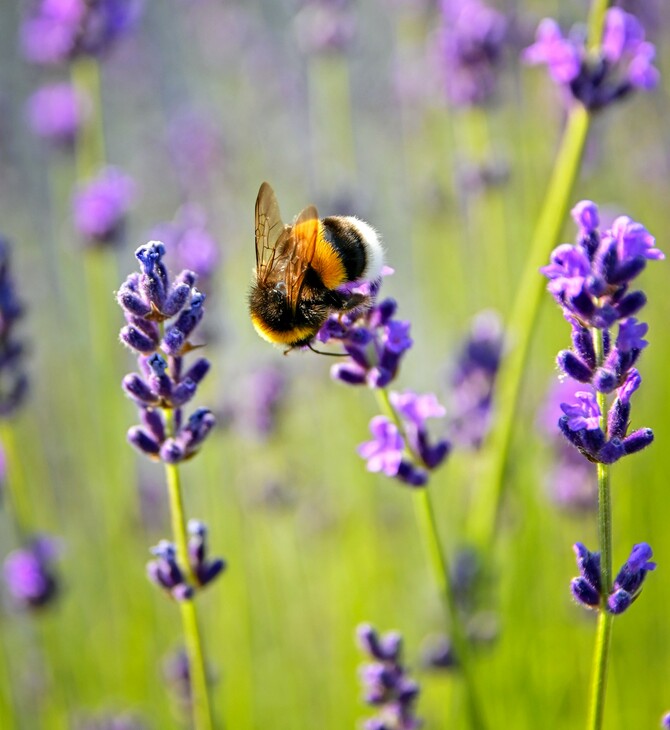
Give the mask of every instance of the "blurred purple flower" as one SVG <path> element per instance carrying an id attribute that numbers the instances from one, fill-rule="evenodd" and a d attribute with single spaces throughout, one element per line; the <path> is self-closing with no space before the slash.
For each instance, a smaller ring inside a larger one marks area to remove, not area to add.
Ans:
<path id="1" fill-rule="evenodd" d="M 173 161 L 182 186 L 188 193 L 192 188 L 199 191 L 208 183 L 213 170 L 222 167 L 223 147 L 219 128 L 211 118 L 194 110 L 182 110 L 170 121 L 167 132 L 166 143 Z"/>
<path id="2" fill-rule="evenodd" d="M 33 94 L 28 101 L 27 112 L 28 121 L 33 132 L 38 136 L 57 145 L 69 146 L 73 144 L 89 111 L 88 101 L 70 83 L 54 83 L 42 87 Z"/>
<path id="3" fill-rule="evenodd" d="M 389 632 L 381 637 L 370 624 L 362 624 L 357 629 L 357 640 L 360 648 L 373 661 L 360 667 L 359 674 L 363 685 L 365 702 L 377 709 L 378 714 L 364 723 L 365 730 L 417 730 L 422 724 L 415 713 L 415 707 L 420 691 L 419 685 L 410 678 L 406 669 L 401 662 L 402 640 L 398 632 Z"/>
<path id="4" fill-rule="evenodd" d="M 643 27 L 634 16 L 616 7 L 607 10 L 601 47 L 596 55 L 588 50 L 583 31 L 575 28 L 565 37 L 554 19 L 544 18 L 538 28 L 535 43 L 525 50 L 522 57 L 529 64 L 546 64 L 552 80 L 570 93 L 572 97 L 592 111 L 598 110 L 628 95 L 635 89 L 649 90 L 658 86 L 659 72 L 653 65 L 655 50 L 654 45 L 646 41 Z"/>
<path id="5" fill-rule="evenodd" d="M 388 476 L 393 477 L 397 475 L 403 458 L 404 442 L 396 426 L 387 417 L 379 415 L 372 418 L 370 425 L 370 431 L 373 436 L 372 440 L 361 444 L 358 448 L 359 455 L 367 461 L 367 469 L 372 472 L 382 472 Z"/>
<path id="6" fill-rule="evenodd" d="M 32 609 L 43 607 L 53 600 L 58 590 L 58 585 L 52 564 L 59 552 L 57 542 L 51 538 L 43 536 L 38 536 L 31 539 L 25 547 L 16 549 L 7 556 L 4 562 L 3 570 L 6 585 L 13 601 L 21 608 Z"/>
<path id="7" fill-rule="evenodd" d="M 207 215 L 202 207 L 194 203 L 189 203 L 180 208 L 174 220 L 160 224 L 151 232 L 150 238 L 154 240 L 161 240 L 165 245 L 175 270 L 188 269 L 196 273 L 199 278 L 202 290 L 207 290 L 207 286 L 202 284 L 213 276 L 220 260 L 220 246 L 208 230 Z"/>
<path id="8" fill-rule="evenodd" d="M 287 378 L 283 369 L 274 365 L 268 364 L 254 369 L 246 373 L 240 382 L 230 408 L 232 419 L 236 425 L 240 427 L 243 432 L 248 433 L 260 439 L 266 439 L 273 433 L 277 426 L 277 422 L 282 406 L 286 399 L 288 384 Z"/>
<path id="9" fill-rule="evenodd" d="M 356 34 L 356 23 L 350 0 L 303 0 L 302 7 L 294 18 L 294 31 L 298 47 L 305 53 L 311 53 L 344 52 L 350 46 Z"/>
<path id="10" fill-rule="evenodd" d="M 16 326 L 23 315 L 23 308 L 16 294 L 11 268 L 10 243 L 0 235 L 0 418 L 10 417 L 24 401 L 28 392 L 28 380 L 25 369 L 25 347 L 16 335 Z"/>
<path id="11" fill-rule="evenodd" d="M 21 45 L 24 57 L 30 62 L 47 65 L 64 63 L 82 55 L 104 55 L 118 39 L 132 30 L 138 19 L 141 4 L 139 0 L 35 0 L 21 27 Z"/>
<path id="12" fill-rule="evenodd" d="M 460 445 L 478 449 L 489 431 L 493 393 L 503 347 L 503 332 L 501 320 L 495 311 L 483 311 L 474 318 L 470 330 L 462 344 L 451 379 L 450 437 Z"/>
<path id="13" fill-rule="evenodd" d="M 127 214 L 136 193 L 136 186 L 131 178 L 114 167 L 107 167 L 100 172 L 98 176 L 76 192 L 73 198 L 73 210 L 75 227 L 89 245 L 111 244 L 117 242 L 122 234 Z"/>
<path id="14" fill-rule="evenodd" d="M 439 35 L 439 45 L 444 87 L 450 103 L 456 106 L 480 105 L 490 101 L 497 88 L 497 78 L 507 34 L 507 22 L 503 14 L 479 0 L 441 0 L 441 21 Z"/>

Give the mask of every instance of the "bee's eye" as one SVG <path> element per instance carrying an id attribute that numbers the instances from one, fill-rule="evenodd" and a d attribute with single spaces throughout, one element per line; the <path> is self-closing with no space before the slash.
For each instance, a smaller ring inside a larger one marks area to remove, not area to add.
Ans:
<path id="1" fill-rule="evenodd" d="M 280 281 L 275 284 L 274 289 L 276 291 L 280 293 L 281 294 L 286 294 L 286 286 L 285 282 L 281 281 Z"/>

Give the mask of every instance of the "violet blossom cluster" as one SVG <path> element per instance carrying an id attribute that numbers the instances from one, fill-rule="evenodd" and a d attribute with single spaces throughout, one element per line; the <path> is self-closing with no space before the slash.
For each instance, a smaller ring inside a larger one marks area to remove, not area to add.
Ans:
<path id="1" fill-rule="evenodd" d="M 130 177 L 118 169 L 110 166 L 105 168 L 95 177 L 75 192 L 72 202 L 75 228 L 89 246 L 111 245 L 118 243 L 123 235 L 127 215 L 136 193 L 135 183 Z"/>
<path id="2" fill-rule="evenodd" d="M 614 615 L 623 613 L 638 597 L 647 573 L 656 568 L 656 563 L 651 561 L 652 549 L 647 543 L 640 543 L 633 546 L 629 557 L 619 571 L 606 600 L 606 610 Z M 601 584 L 600 553 L 591 552 L 581 543 L 577 543 L 573 546 L 580 575 L 572 580 L 571 585 L 572 594 L 576 601 L 587 608 L 598 609 L 601 604 Z"/>
<path id="3" fill-rule="evenodd" d="M 189 520 L 188 527 L 189 538 L 188 543 L 188 574 L 179 566 L 175 544 L 166 540 L 161 540 L 151 551 L 155 558 L 147 564 L 147 573 L 150 580 L 163 589 L 176 600 L 187 600 L 192 598 L 196 589 L 203 588 L 212 582 L 222 573 L 226 566 L 225 562 L 222 558 L 209 559 L 207 553 L 207 529 L 204 523 L 198 520 Z"/>
<path id="4" fill-rule="evenodd" d="M 492 311 L 485 311 L 475 317 L 469 332 L 463 342 L 450 379 L 452 394 L 450 425 L 450 434 L 453 441 L 461 445 L 476 449 L 480 447 L 489 430 L 492 411 L 492 399 L 503 350 L 503 330 L 499 315 Z"/>
<path id="5" fill-rule="evenodd" d="M 557 359 L 559 368 L 569 377 L 592 387 L 576 393 L 574 401 L 560 405 L 564 413 L 558 423 L 564 436 L 590 461 L 611 464 L 650 445 L 654 433 L 646 427 L 629 433 L 631 397 L 641 384 L 641 376 L 634 366 L 647 343 L 644 337 L 648 326 L 635 318 L 646 302 L 646 295 L 640 290 L 630 291 L 631 282 L 645 269 L 647 260 L 658 260 L 665 257 L 655 246 L 655 239 L 642 225 L 625 216 L 618 217 L 609 229 L 600 232 L 598 209 L 592 201 L 581 201 L 571 212 L 580 229 L 576 245 L 562 244 L 553 251 L 550 264 L 540 269 L 549 280 L 548 289 L 562 308 L 565 317 L 572 327 L 572 349 L 560 352 Z M 606 394 L 615 393 L 607 414 L 601 414 L 594 390 Z M 596 353 L 593 331 L 602 332 L 603 352 L 599 358 Z M 616 339 L 609 333 L 613 326 L 619 327 Z M 601 428 L 601 417 L 605 417 L 606 429 Z"/>
<path id="6" fill-rule="evenodd" d="M 74 143 L 81 128 L 89 113 L 89 100 L 71 84 L 66 82 L 60 82 L 44 85 L 32 94 L 28 101 L 27 110 L 28 122 L 33 132 L 39 137 L 55 146 L 64 147 L 71 147 Z"/>
<path id="7" fill-rule="evenodd" d="M 130 274 L 117 293 L 117 299 L 123 310 L 127 323 L 120 332 L 120 341 L 137 353 L 140 372 L 125 376 L 122 384 L 126 394 L 139 406 L 141 425 L 132 427 L 128 433 L 129 443 L 151 458 L 173 464 L 192 457 L 198 450 L 212 429 L 215 419 L 207 408 L 198 408 L 188 418 L 184 418 L 183 407 L 196 395 L 198 385 L 209 371 L 209 361 L 202 356 L 186 369 L 183 357 L 196 347 L 189 341 L 204 314 L 204 295 L 195 287 L 196 275 L 185 269 L 170 282 L 163 260 L 165 248 L 161 242 L 153 241 L 138 248 L 135 254 L 140 264 L 140 273 Z"/>
<path id="8" fill-rule="evenodd" d="M 209 290 L 211 280 L 221 259 L 219 245 L 208 228 L 207 215 L 202 207 L 193 203 L 188 203 L 180 208 L 174 220 L 160 224 L 152 231 L 151 238 L 163 241 L 177 269 L 188 269 L 194 272 L 198 277 L 201 289 Z"/>
<path id="9" fill-rule="evenodd" d="M 388 632 L 381 637 L 374 628 L 368 624 L 363 624 L 357 628 L 358 645 L 373 662 L 361 667 L 360 676 L 364 689 L 364 699 L 366 703 L 378 709 L 378 714 L 364 722 L 364 730 L 417 730 L 422 724 L 415 713 L 415 706 L 420 690 L 419 685 L 409 677 L 406 669 L 401 662 L 402 638 L 397 632 Z"/>
<path id="10" fill-rule="evenodd" d="M 23 315 L 23 307 L 17 297 L 11 270 L 10 243 L 0 235 L 0 418 L 10 417 L 22 404 L 28 392 L 28 379 L 26 375 L 24 357 L 25 347 L 16 334 L 16 327 Z"/>
<path id="11" fill-rule="evenodd" d="M 574 27 L 565 38 L 558 23 L 549 17 L 542 20 L 537 31 L 535 43 L 524 51 L 523 60 L 531 64 L 546 64 L 551 78 L 574 99 L 581 103 L 590 111 L 596 111 L 624 98 L 636 89 L 651 90 L 657 86 L 660 74 L 653 64 L 655 53 L 655 45 L 645 40 L 644 28 L 635 16 L 617 7 L 606 10 L 602 41 L 596 54 L 587 48 L 588 39 L 582 27 Z"/>
<path id="12" fill-rule="evenodd" d="M 440 0 L 441 20 L 438 38 L 438 50 L 445 91 L 450 103 L 456 106 L 469 106 L 485 104 L 493 97 L 497 89 L 499 69 L 501 65 L 508 27 L 506 18 L 503 14 L 480 0 Z"/>
<path id="13" fill-rule="evenodd" d="M 385 389 L 397 376 L 403 356 L 412 346 L 409 321 L 394 319 L 398 304 L 390 298 L 376 302 L 380 281 L 357 286 L 352 291 L 369 298 L 369 306 L 358 308 L 344 314 L 332 315 L 317 334 L 317 340 L 324 342 L 339 341 L 348 356 L 346 360 L 333 366 L 330 372 L 333 378 L 350 385 L 364 385 L 376 389 Z M 370 429 L 373 439 L 360 445 L 358 451 L 367 462 L 367 469 L 372 472 L 381 472 L 411 486 L 418 487 L 427 484 L 429 472 L 437 468 L 449 453 L 450 445 L 446 440 L 432 441 L 426 423 L 429 418 L 441 418 L 446 413 L 433 394 L 418 394 L 412 391 L 392 392 L 388 396 L 395 416 L 377 415 L 370 421 Z"/>
<path id="14" fill-rule="evenodd" d="M 140 0 L 33 0 L 21 27 L 20 36 L 23 55 L 30 62 L 45 65 L 55 65 L 68 62 L 82 55 L 102 56 L 122 37 L 133 29 L 139 16 Z"/>
<path id="15" fill-rule="evenodd" d="M 44 607 L 54 599 L 58 591 L 58 583 L 53 564 L 59 552 L 57 542 L 45 536 L 35 536 L 22 547 L 14 550 L 6 557 L 3 566 L 4 579 L 11 599 L 18 608 L 25 609 L 36 609 Z"/>

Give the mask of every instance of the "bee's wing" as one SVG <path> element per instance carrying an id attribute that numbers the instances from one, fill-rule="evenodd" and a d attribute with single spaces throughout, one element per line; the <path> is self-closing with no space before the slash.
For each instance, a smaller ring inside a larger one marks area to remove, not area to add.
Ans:
<path id="1" fill-rule="evenodd" d="M 287 259 L 285 274 L 287 297 L 294 312 L 302 291 L 306 273 L 314 258 L 319 234 L 319 220 L 317 211 L 314 206 L 308 206 L 299 214 L 290 230 L 290 240 L 286 249 Z"/>
<path id="2" fill-rule="evenodd" d="M 267 182 L 263 182 L 259 190 L 255 207 L 255 237 L 256 259 L 256 274 L 258 279 L 262 281 L 266 279 L 277 263 L 277 262 L 290 228 L 283 223 L 276 197 L 272 188 Z"/>

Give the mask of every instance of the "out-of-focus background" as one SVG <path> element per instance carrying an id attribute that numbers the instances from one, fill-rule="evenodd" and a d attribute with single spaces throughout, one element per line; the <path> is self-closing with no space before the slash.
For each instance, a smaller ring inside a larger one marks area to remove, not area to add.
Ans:
<path id="1" fill-rule="evenodd" d="M 228 729 L 341 730 L 370 715 L 361 699 L 354 629 L 362 621 L 403 632 L 406 663 L 423 688 L 417 709 L 427 728 L 465 728 L 458 674 L 425 667 L 426 645 L 444 630 L 442 613 L 416 528 L 409 489 L 368 471 L 356 452 L 377 409 L 372 392 L 331 380 L 329 359 L 307 352 L 284 355 L 254 334 L 245 303 L 254 263 L 253 206 L 261 181 L 272 183 L 286 221 L 313 202 L 322 214 L 356 214 L 380 230 L 394 274 L 385 279 L 382 292 L 397 299 L 399 318 L 411 320 L 413 343 L 395 387 L 436 393 L 447 409 L 443 433 L 460 402 L 452 382 L 463 339 L 473 326 L 490 331 L 508 316 L 566 117 L 562 97 L 543 69 L 523 66 L 518 58 L 542 17 L 552 15 L 566 28 L 587 18 L 587 2 L 498 2 L 507 30 L 491 98 L 482 106 L 454 102 L 453 74 L 440 54 L 441 12 L 428 1 L 166 0 L 137 5 L 137 17 L 101 57 L 75 66 L 28 63 L 20 31 L 31 2 L 5 2 L 0 8 L 0 232 L 12 242 L 12 277 L 26 313 L 17 325 L 30 383 L 29 396 L 2 426 L 8 474 L 25 488 L 30 530 L 56 538 L 58 595 L 39 611 L 21 611 L 4 591 L 0 620 L 0 728 L 75 728 L 121 714 L 155 730 L 189 727 L 184 704 L 165 664 L 182 646 L 178 610 L 144 576 L 149 547 L 170 534 L 163 471 L 127 446 L 125 433 L 138 417 L 118 384 L 136 365 L 117 339 L 123 318 L 113 293 L 137 265 L 133 251 L 152 237 L 166 240 L 171 269 L 201 266 L 208 307 L 200 336 L 213 367 L 196 400 L 216 412 L 219 426 L 198 457 L 183 467 L 187 514 L 208 522 L 211 554 L 225 556 L 229 569 L 198 599 L 216 716 Z M 540 425 L 548 391 L 557 378 L 555 353 L 569 345 L 569 327 L 547 294 L 538 324 L 522 394 L 491 585 L 474 621 L 485 640 L 477 655 L 478 680 L 492 725 L 514 728 L 573 728 L 584 722 L 596 621 L 570 599 L 569 582 L 576 572 L 571 545 L 579 540 L 596 549 L 596 519 L 588 497 L 565 496 L 557 487 L 557 438 Z M 610 730 L 655 727 L 670 704 L 670 532 L 667 528 L 670 419 L 668 267 L 664 262 L 648 267 L 640 281 L 648 295 L 649 345 L 639 362 L 644 384 L 634 399 L 633 426 L 652 426 L 657 440 L 649 449 L 616 465 L 613 478 L 614 564 L 621 565 L 634 542 L 650 542 L 659 565 L 635 607 L 615 622 L 607 716 Z M 667 254 L 670 149 L 667 82 L 628 99 L 595 118 L 574 201 L 596 200 L 606 221 L 624 213 L 644 223 Z M 87 244 L 73 215 L 73 194 L 106 163 L 128 175 L 129 212 L 110 245 Z M 460 548 L 482 470 L 476 446 L 461 443 L 431 482 L 443 537 L 453 554 Z M 72 79 L 94 97 L 81 101 L 88 121 L 74 146 L 36 135 L 31 96 L 43 85 Z M 667 79 L 668 7 L 638 1 L 658 53 L 657 64 Z M 15 550 L 19 539 L 9 510 L 0 513 L 0 558 Z M 185 229 L 195 242 L 169 246 Z M 574 239 L 574 225 L 566 219 L 564 241 Z"/>

